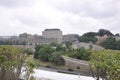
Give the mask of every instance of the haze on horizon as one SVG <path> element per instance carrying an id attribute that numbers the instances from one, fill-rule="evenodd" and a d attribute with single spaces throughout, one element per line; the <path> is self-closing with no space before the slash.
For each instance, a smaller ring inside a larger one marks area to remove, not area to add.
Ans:
<path id="1" fill-rule="evenodd" d="M 47 28 L 49 29 L 52 28 L 57 28 L 61 29 L 62 32 L 63 30 L 63 34 L 73 34 L 71 33 L 82 35 L 83 33 L 90 32 L 96 32 L 100 29 L 105 29 L 109 30 L 113 33 L 120 33 L 120 0 L 0 0 L 0 35 L 17 35 L 26 32 L 32 34 L 36 34 L 41 35 L 42 31 Z"/>

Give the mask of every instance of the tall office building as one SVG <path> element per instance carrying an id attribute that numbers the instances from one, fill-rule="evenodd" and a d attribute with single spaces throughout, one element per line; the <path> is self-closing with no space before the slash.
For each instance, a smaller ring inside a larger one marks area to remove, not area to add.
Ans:
<path id="1" fill-rule="evenodd" d="M 60 43 L 62 42 L 62 31 L 59 29 L 45 29 L 45 31 L 42 31 L 42 36 L 45 38 L 53 38 L 57 39 L 57 42 Z"/>

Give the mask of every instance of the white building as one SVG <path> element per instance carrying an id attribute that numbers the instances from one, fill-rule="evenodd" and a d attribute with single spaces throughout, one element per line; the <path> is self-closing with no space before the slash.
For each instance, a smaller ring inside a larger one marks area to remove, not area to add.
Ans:
<path id="1" fill-rule="evenodd" d="M 45 29 L 45 31 L 42 31 L 42 36 L 45 38 L 53 38 L 57 39 L 57 42 L 60 43 L 62 42 L 62 31 L 59 29 Z"/>

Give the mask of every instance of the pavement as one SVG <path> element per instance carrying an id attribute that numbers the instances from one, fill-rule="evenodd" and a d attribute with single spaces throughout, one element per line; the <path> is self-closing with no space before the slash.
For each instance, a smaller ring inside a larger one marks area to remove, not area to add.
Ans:
<path id="1" fill-rule="evenodd" d="M 35 72 L 33 75 L 35 79 L 36 77 L 36 80 L 95 80 L 93 77 L 87 76 L 78 75 L 68 74 L 61 73 L 49 71 L 37 69 L 34 69 L 34 73 Z"/>

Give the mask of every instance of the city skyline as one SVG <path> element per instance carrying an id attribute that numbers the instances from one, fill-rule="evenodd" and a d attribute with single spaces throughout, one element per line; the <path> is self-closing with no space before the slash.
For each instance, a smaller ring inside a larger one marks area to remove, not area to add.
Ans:
<path id="1" fill-rule="evenodd" d="M 28 33 L 33 34 L 37 34 L 41 35 L 43 30 L 45 29 L 58 28 L 62 31 L 63 31 L 63 34 L 77 34 L 81 35 L 87 32 L 96 32 L 100 29 L 105 29 L 109 30 L 113 33 L 120 33 L 120 23 L 119 25 L 120 17 L 120 1 L 118 0 L 98 0 L 100 1 L 94 0 L 0 0 L 0 12 L 1 10 L 0 17 L 0 36 L 3 35 L 5 36 L 10 35 L 18 35 L 25 32 Z"/>

